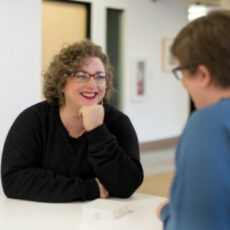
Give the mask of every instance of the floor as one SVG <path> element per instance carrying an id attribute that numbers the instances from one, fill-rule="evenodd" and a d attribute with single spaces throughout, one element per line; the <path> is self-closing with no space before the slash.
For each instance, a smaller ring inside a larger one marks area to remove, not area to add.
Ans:
<path id="1" fill-rule="evenodd" d="M 170 187 L 173 179 L 175 167 L 174 166 L 174 162 L 175 146 L 170 146 L 170 147 L 153 150 L 145 152 L 141 152 L 141 160 L 145 176 L 142 185 L 138 188 L 137 192 L 155 195 L 157 196 L 168 197 L 169 195 Z"/>
<path id="2" fill-rule="evenodd" d="M 173 171 L 174 169 L 174 162 L 175 146 L 170 146 L 172 147 L 163 148 L 155 150 L 143 152 L 141 152 L 140 157 L 141 155 L 141 160 L 144 171 L 144 175 L 146 176 L 153 175 L 170 171 Z"/>

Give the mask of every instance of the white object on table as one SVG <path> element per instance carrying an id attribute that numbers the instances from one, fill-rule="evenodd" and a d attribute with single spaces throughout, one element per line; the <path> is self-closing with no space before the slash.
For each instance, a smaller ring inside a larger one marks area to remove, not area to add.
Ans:
<path id="1" fill-rule="evenodd" d="M 88 203 L 83 205 L 82 208 L 82 219 L 85 221 L 90 221 L 98 219 L 107 219 L 111 220 L 116 219 L 127 213 L 129 211 L 128 207 L 128 203 L 124 200 L 120 201 L 112 199 L 108 198 L 110 199 L 97 199 Z"/>

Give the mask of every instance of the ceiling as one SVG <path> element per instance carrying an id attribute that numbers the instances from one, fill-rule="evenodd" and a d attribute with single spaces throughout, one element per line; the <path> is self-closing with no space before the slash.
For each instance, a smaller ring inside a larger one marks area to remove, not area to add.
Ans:
<path id="1" fill-rule="evenodd" d="M 216 6 L 220 6 L 220 1 L 222 0 L 190 0 L 191 4 L 199 4 L 203 5 Z"/>

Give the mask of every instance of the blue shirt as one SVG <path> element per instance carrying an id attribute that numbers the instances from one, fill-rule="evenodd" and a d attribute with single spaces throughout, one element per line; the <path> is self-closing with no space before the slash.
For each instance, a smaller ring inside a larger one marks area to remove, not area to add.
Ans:
<path id="1" fill-rule="evenodd" d="M 176 172 L 170 195 L 170 203 L 163 208 L 161 212 L 161 218 L 164 223 L 164 230 L 230 230 L 230 138 L 230 98 L 222 99 L 217 103 L 194 112 L 190 118 L 184 130 L 177 147 L 176 156 Z"/>

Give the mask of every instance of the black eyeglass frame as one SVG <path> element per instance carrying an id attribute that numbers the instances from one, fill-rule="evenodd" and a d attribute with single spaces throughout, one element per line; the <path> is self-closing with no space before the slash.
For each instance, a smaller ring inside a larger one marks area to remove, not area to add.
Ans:
<path id="1" fill-rule="evenodd" d="M 179 71 L 181 71 L 185 69 L 189 69 L 197 67 L 197 65 L 193 65 L 191 66 L 180 66 L 172 69 L 172 73 L 173 73 L 176 79 L 181 81 L 183 79 L 179 77 L 177 73 Z"/>

